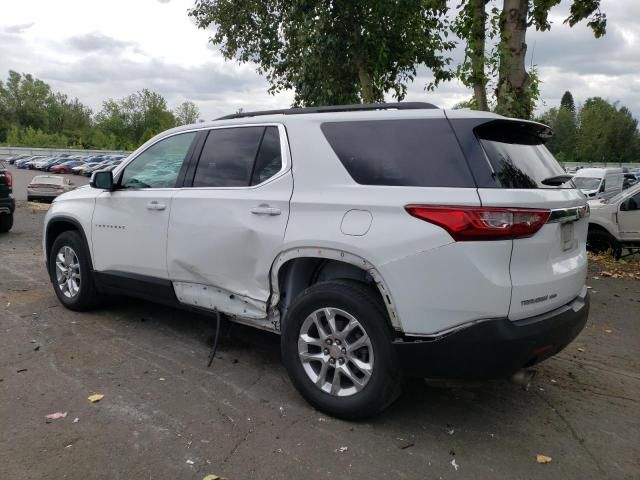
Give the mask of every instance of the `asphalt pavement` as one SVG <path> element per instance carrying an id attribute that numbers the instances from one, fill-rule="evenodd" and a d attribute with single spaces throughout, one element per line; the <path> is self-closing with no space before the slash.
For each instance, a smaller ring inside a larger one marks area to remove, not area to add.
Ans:
<path id="1" fill-rule="evenodd" d="M 370 421 L 355 423 L 336 420 L 314 410 L 294 390 L 281 363 L 277 335 L 226 323 L 213 367 L 206 366 L 215 326 L 210 318 L 141 301 L 113 297 L 94 312 L 76 313 L 61 307 L 49 283 L 40 248 L 44 212 L 19 201 L 14 229 L 0 240 L 0 479 L 202 479 L 211 474 L 230 479 L 639 479 L 640 470 L 640 281 L 608 278 L 591 273 L 592 310 L 587 327 L 564 352 L 536 367 L 537 375 L 528 391 L 505 380 L 468 384 L 411 380 L 401 398 L 385 413 Z M 95 404 L 87 399 L 93 393 L 105 396 Z M 546 465 L 536 462 L 539 454 L 552 458 Z M 46 419 L 52 413 L 67 414 L 63 418 Z"/>

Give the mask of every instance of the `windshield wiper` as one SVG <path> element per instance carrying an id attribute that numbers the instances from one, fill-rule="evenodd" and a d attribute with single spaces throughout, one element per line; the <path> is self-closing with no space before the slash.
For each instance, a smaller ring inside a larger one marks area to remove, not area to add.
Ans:
<path id="1" fill-rule="evenodd" d="M 545 185 L 552 186 L 558 186 L 563 184 L 567 182 L 573 178 L 573 176 L 568 174 L 565 174 L 561 175 L 553 176 L 542 180 L 541 183 Z"/>

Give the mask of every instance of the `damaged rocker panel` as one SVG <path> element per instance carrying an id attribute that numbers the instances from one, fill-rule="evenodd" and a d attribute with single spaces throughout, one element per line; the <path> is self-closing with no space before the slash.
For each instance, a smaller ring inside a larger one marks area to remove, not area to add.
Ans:
<path id="1" fill-rule="evenodd" d="M 266 303 L 258 300 L 229 291 L 219 287 L 188 282 L 173 282 L 174 291 L 179 302 L 194 307 L 209 310 L 217 310 L 225 314 L 232 316 L 234 321 L 251 325 L 270 330 L 274 330 L 274 326 L 267 321 Z"/>

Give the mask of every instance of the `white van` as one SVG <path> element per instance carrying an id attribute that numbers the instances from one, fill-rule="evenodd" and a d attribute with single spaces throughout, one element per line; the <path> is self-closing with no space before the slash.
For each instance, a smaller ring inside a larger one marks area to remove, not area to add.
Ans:
<path id="1" fill-rule="evenodd" d="M 609 198 L 621 192 L 623 187 L 624 175 L 621 168 L 585 168 L 578 171 L 573 178 L 573 182 L 589 199 L 596 198 Z"/>

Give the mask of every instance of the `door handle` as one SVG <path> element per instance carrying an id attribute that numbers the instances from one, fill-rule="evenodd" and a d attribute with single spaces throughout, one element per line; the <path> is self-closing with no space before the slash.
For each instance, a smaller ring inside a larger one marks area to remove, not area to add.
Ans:
<path id="1" fill-rule="evenodd" d="M 151 201 L 145 205 L 148 210 L 157 211 L 161 211 L 166 209 L 166 205 L 157 201 Z"/>
<path id="2" fill-rule="evenodd" d="M 257 215 L 261 215 L 276 216 L 281 214 L 281 210 L 278 208 L 269 206 L 268 204 L 262 204 L 258 206 L 251 209 L 251 213 Z"/>

